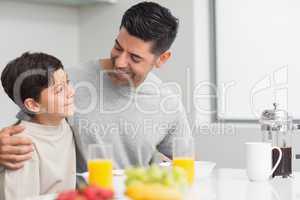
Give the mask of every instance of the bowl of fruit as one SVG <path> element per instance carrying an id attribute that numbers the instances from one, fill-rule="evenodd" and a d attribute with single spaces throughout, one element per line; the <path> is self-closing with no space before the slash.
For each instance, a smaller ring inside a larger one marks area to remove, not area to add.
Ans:
<path id="1" fill-rule="evenodd" d="M 127 197 L 133 200 L 140 200 L 144 199 L 149 200 L 181 200 L 184 194 L 188 188 L 188 183 L 186 175 L 184 171 L 180 168 L 175 167 L 170 169 L 162 168 L 156 165 L 153 165 L 145 169 L 141 167 L 137 168 L 133 168 L 125 170 L 126 178 L 125 184 L 126 188 L 125 193 Z"/>

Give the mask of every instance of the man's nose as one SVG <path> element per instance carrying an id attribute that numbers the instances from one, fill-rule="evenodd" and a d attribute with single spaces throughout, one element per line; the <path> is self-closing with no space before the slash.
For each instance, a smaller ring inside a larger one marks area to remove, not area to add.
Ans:
<path id="1" fill-rule="evenodd" d="M 115 67 L 120 69 L 127 68 L 128 66 L 128 62 L 127 55 L 124 53 L 121 54 L 121 55 L 116 58 L 115 63 Z"/>

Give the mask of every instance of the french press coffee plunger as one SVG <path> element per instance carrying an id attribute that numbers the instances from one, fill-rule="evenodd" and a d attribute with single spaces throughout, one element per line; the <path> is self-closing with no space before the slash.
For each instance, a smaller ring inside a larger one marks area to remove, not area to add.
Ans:
<path id="1" fill-rule="evenodd" d="M 293 158 L 292 151 L 292 133 L 296 126 L 293 123 L 292 119 L 285 110 L 277 109 L 277 103 L 273 103 L 274 109 L 270 110 L 263 110 L 260 120 L 261 129 L 263 137 L 263 141 L 271 143 L 274 146 L 281 148 L 282 152 L 282 158 L 277 168 L 274 172 L 272 176 L 280 176 L 284 178 L 289 177 L 292 173 L 292 162 Z M 273 166 L 274 166 L 279 156 L 279 151 L 273 151 L 272 156 Z"/>

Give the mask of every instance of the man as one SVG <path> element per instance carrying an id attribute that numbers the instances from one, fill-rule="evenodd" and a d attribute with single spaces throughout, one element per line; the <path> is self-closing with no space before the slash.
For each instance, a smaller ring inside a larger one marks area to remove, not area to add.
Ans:
<path id="1" fill-rule="evenodd" d="M 162 82 L 150 71 L 154 68 L 160 68 L 171 56 L 170 47 L 176 37 L 178 26 L 178 20 L 165 8 L 156 3 L 150 2 L 141 2 L 128 9 L 123 16 L 119 32 L 111 52 L 111 58 L 89 62 L 76 69 L 69 69 L 69 75 L 76 88 L 76 100 L 77 112 L 70 121 L 73 129 L 77 147 L 79 171 L 86 170 L 88 144 L 97 144 L 108 143 L 112 144 L 114 149 L 113 156 L 116 168 L 123 168 L 134 165 L 143 166 L 155 161 L 158 155 L 172 158 L 172 141 L 174 137 L 189 135 L 190 131 L 185 113 L 179 96 L 172 93 L 170 87 Z M 17 169 L 22 167 L 22 163 L 31 157 L 32 146 L 31 141 L 26 138 L 16 137 L 24 128 L 17 126 L 13 126 L 3 129 L 0 133 L 0 164 L 11 169 Z M 23 119 L 27 117 L 23 115 L 19 115 Z"/>

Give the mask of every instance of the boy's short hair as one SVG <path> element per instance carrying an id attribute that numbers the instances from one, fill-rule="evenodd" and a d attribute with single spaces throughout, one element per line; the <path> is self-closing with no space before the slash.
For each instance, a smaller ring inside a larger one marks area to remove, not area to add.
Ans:
<path id="1" fill-rule="evenodd" d="M 179 21 L 176 17 L 173 16 L 169 9 L 158 4 L 154 2 L 148 2 L 144 1 L 137 4 L 128 9 L 123 15 L 121 23 L 120 28 L 124 27 L 128 32 L 131 35 L 141 39 L 144 41 L 149 42 L 147 41 L 153 42 L 152 51 L 153 54 L 159 55 L 169 49 L 176 37 L 178 29 Z"/>
<path id="2" fill-rule="evenodd" d="M 24 107 L 23 103 L 27 98 L 31 98 L 39 102 L 40 95 L 43 89 L 48 88 L 52 84 L 53 78 L 53 72 L 59 69 L 63 69 L 63 66 L 60 60 L 53 56 L 43 53 L 32 53 L 26 52 L 19 57 L 9 62 L 4 69 L 1 75 L 1 79 L 2 85 L 7 95 L 22 109 L 26 111 Z"/>

